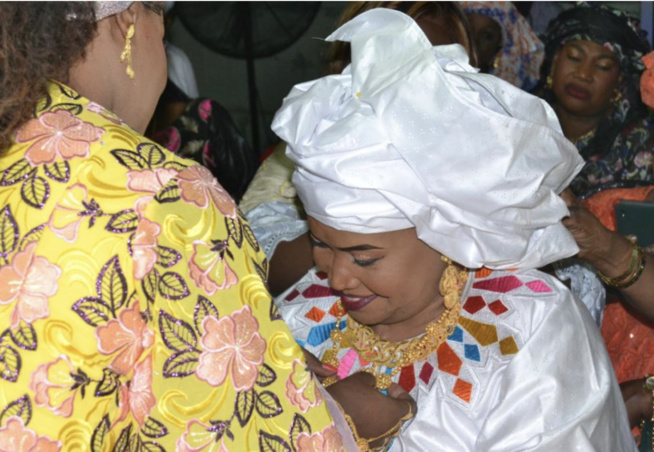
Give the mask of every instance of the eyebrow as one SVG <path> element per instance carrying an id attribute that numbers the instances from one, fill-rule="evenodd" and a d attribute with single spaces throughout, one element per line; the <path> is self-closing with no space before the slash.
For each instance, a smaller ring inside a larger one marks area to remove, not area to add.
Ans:
<path id="1" fill-rule="evenodd" d="M 570 43 L 570 46 L 578 51 L 583 53 L 586 55 L 589 53 L 583 47 L 573 43 Z M 597 56 L 597 59 L 606 59 L 617 62 L 617 58 L 613 55 L 603 54 L 605 55 L 601 55 Z"/>

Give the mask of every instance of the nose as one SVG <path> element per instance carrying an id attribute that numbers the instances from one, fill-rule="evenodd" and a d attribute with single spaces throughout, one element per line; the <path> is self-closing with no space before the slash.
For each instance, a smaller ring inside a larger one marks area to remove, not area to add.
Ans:
<path id="1" fill-rule="evenodd" d="M 594 69 L 591 61 L 584 61 L 577 65 L 574 75 L 579 79 L 585 81 L 589 82 L 593 80 Z"/>
<path id="2" fill-rule="evenodd" d="M 358 280 L 355 275 L 352 268 L 353 264 L 350 257 L 347 253 L 334 253 L 326 271 L 328 275 L 330 287 L 336 291 L 342 292 L 347 290 L 351 290 L 356 288 L 358 284 Z"/>

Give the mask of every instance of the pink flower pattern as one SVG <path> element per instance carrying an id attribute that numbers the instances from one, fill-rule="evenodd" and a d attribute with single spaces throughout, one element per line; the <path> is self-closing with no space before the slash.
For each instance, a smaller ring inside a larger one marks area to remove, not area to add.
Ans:
<path id="1" fill-rule="evenodd" d="M 207 452 L 227 452 L 228 450 L 225 446 L 222 439 L 218 444 L 215 439 L 217 434 L 214 430 L 213 426 L 205 424 L 197 420 L 191 420 L 186 426 L 185 432 L 178 440 L 176 444 L 176 452 L 199 452 L 204 450 L 208 447 Z"/>
<path id="2" fill-rule="evenodd" d="M 315 383 L 310 372 L 307 371 L 304 363 L 297 359 L 293 361 L 293 369 L 286 382 L 286 396 L 291 404 L 298 407 L 302 412 L 306 412 L 309 408 L 319 405 L 322 401 L 322 396 L 316 389 Z"/>
<path id="3" fill-rule="evenodd" d="M 157 238 L 162 230 L 159 225 L 145 218 L 141 218 L 131 243 L 132 255 L 134 262 L 134 277 L 138 280 L 142 280 L 153 268 L 158 259 L 157 242 Z"/>
<path id="4" fill-rule="evenodd" d="M 152 356 L 148 356 L 146 359 L 136 365 L 134 369 L 134 375 L 129 385 L 121 385 L 120 392 L 120 400 L 121 414 L 116 422 L 117 423 L 125 419 L 130 412 L 139 425 L 142 426 L 156 404 L 156 400 L 152 390 Z"/>
<path id="5" fill-rule="evenodd" d="M 139 302 L 135 301 L 131 307 L 122 311 L 117 319 L 112 319 L 104 325 L 97 328 L 95 334 L 98 341 L 98 348 L 101 353 L 108 355 L 118 354 L 109 366 L 113 370 L 119 374 L 126 375 L 131 371 L 134 364 L 140 357 L 143 352 L 154 344 L 154 332 L 148 327 L 147 323 L 140 310 Z"/>
<path id="6" fill-rule="evenodd" d="M 303 432 L 298 435 L 297 442 L 297 452 L 331 452 L 344 451 L 344 449 L 340 435 L 339 435 L 335 426 L 331 425 L 320 432 L 310 434 Z"/>
<path id="7" fill-rule="evenodd" d="M 49 222 L 49 226 L 56 236 L 65 240 L 70 243 L 75 242 L 80 224 L 88 216 L 96 216 L 102 213 L 98 207 L 89 202 L 86 186 L 80 184 L 75 184 L 68 189 L 63 198 L 54 208 L 53 213 Z M 98 208 L 95 212 L 93 208 Z"/>
<path id="8" fill-rule="evenodd" d="M 0 305 L 7 305 L 15 302 L 15 306 L 11 315 L 12 328 L 18 326 L 21 320 L 31 323 L 38 319 L 46 318 L 49 314 L 48 298 L 56 294 L 58 290 L 57 281 L 61 275 L 61 269 L 56 265 L 49 262 L 45 257 L 35 256 L 37 242 L 31 242 L 24 249 L 15 254 L 11 264 L 0 267 Z"/>
<path id="9" fill-rule="evenodd" d="M 42 114 L 39 118 L 32 119 L 19 129 L 16 135 L 16 142 L 21 143 L 33 142 L 26 152 L 25 157 L 33 166 L 52 163 L 58 158 L 66 160 L 76 157 L 84 157 L 88 156 L 91 143 L 99 140 L 104 133 L 104 129 L 97 127 L 78 118 L 68 111 L 63 109 Z"/>
<path id="10" fill-rule="evenodd" d="M 266 343 L 258 331 L 259 325 L 249 306 L 245 306 L 231 315 L 222 317 L 218 319 L 212 316 L 206 317 L 202 323 L 203 333 L 201 342 L 205 350 L 199 358 L 199 364 L 196 370 L 196 376 L 214 386 L 222 385 L 227 377 L 231 373 L 232 384 L 237 391 L 248 390 L 252 388 L 258 375 L 258 366 L 262 364 L 266 347 Z"/>
<path id="11" fill-rule="evenodd" d="M 16 416 L 10 416 L 7 420 L 4 426 L 0 430 L 0 452 L 56 452 L 60 450 L 62 446 L 61 442 L 51 440 L 44 436 L 38 436 L 35 431 L 26 428 L 22 419 Z"/>
<path id="12" fill-rule="evenodd" d="M 72 389 L 76 382 L 72 376 L 74 372 L 73 366 L 68 356 L 60 355 L 55 361 L 40 365 L 32 374 L 30 382 L 30 388 L 34 393 L 34 401 L 39 406 L 46 407 L 57 415 L 65 417 L 70 417 L 73 411 L 74 401 L 78 389 Z"/>
<path id="13" fill-rule="evenodd" d="M 210 202 L 224 215 L 234 219 L 237 214 L 237 209 L 235 204 L 231 197 L 222 187 L 207 168 L 199 165 L 195 165 L 184 170 L 179 173 L 178 177 L 181 194 L 181 198 L 188 203 L 194 204 L 202 208 L 207 208 Z"/>
<path id="14" fill-rule="evenodd" d="M 153 170 L 135 170 L 127 172 L 127 187 L 134 192 L 142 192 L 148 194 L 138 199 L 135 205 L 135 209 L 141 218 L 146 207 L 157 193 L 171 180 L 178 174 L 178 171 L 173 169 L 157 168 Z"/>
<path id="15" fill-rule="evenodd" d="M 188 263 L 190 276 L 195 282 L 200 287 L 209 295 L 213 295 L 218 290 L 225 290 L 238 282 L 238 278 L 224 257 L 224 253 L 222 253 L 203 241 L 197 241 L 193 243 L 193 252 Z"/>

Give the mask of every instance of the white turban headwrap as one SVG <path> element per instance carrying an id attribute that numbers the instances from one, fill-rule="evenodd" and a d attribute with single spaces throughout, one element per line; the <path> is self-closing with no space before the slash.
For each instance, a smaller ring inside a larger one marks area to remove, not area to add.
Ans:
<path id="1" fill-rule="evenodd" d="M 578 249 L 572 237 L 559 220 L 569 213 L 559 194 L 584 164 L 575 147 L 563 136 L 554 112 L 546 103 L 493 76 L 478 73 L 468 63 L 464 49 L 458 45 L 432 47 L 423 32 L 409 16 L 389 9 L 374 9 L 352 19 L 326 39 L 351 42 L 352 62 L 344 72 L 295 86 L 274 118 L 272 129 L 288 143 L 287 154 L 298 166 L 292 178 L 308 215 L 335 229 L 359 233 L 385 232 L 415 227 L 419 238 L 434 249 L 469 268 L 485 267 L 498 269 L 539 267 L 576 253 Z"/>

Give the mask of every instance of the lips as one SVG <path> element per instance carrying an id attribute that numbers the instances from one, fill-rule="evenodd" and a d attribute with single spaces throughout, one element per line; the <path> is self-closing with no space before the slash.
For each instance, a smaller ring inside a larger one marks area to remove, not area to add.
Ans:
<path id="1" fill-rule="evenodd" d="M 565 86 L 565 92 L 572 97 L 581 100 L 589 100 L 591 96 L 591 92 L 578 85 L 572 83 Z"/>
<path id="2" fill-rule="evenodd" d="M 367 305 L 374 300 L 378 296 L 374 295 L 363 297 L 347 295 L 341 293 L 340 298 L 342 306 L 348 311 L 356 311 L 361 309 Z"/>

